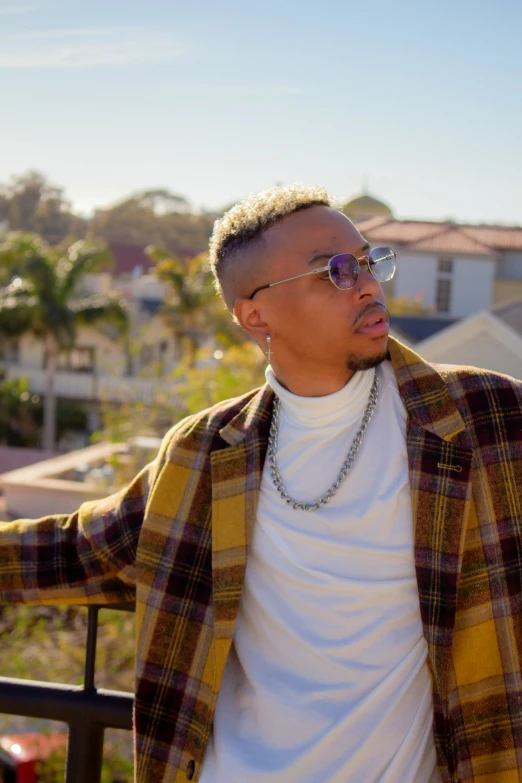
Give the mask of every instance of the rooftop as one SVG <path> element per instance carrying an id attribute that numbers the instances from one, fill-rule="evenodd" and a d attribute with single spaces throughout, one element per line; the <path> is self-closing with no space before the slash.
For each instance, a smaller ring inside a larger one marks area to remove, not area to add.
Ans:
<path id="1" fill-rule="evenodd" d="M 392 330 L 399 338 L 403 337 L 412 345 L 430 337 L 455 323 L 458 319 L 452 318 L 431 317 L 423 316 L 392 316 L 390 318 L 390 326 Z"/>
<path id="2" fill-rule="evenodd" d="M 522 227 L 509 227 L 461 224 L 450 222 L 442 222 L 407 220 L 398 220 L 390 216 L 377 216 L 357 223 L 358 230 L 371 242 L 385 242 L 406 247 L 410 250 L 418 250 L 426 252 L 451 253 L 461 253 L 473 255 L 490 256 L 504 250 L 522 251 Z"/>

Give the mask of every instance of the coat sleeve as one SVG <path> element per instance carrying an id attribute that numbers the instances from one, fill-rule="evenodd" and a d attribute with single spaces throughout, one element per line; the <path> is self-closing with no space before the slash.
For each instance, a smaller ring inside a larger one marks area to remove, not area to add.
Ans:
<path id="1" fill-rule="evenodd" d="M 151 487 L 160 459 L 158 454 L 158 460 L 145 467 L 125 489 L 103 500 L 85 502 L 74 514 L 49 516 L 34 520 L 22 519 L 7 523 L 0 523 L 0 603 L 93 603 L 108 604 L 134 600 L 135 588 L 135 560 L 138 540 Z"/>

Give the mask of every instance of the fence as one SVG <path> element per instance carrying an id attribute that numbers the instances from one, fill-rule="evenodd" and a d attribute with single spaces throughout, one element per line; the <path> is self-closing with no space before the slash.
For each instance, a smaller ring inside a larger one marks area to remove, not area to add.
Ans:
<path id="1" fill-rule="evenodd" d="M 106 728 L 132 730 L 133 694 L 95 688 L 95 669 L 99 606 L 89 606 L 88 611 L 88 623 L 85 656 L 85 670 L 83 686 L 70 686 L 0 677 L 0 712 L 7 714 L 60 721 L 68 724 L 68 735 L 65 783 L 100 783 L 102 767 L 104 732 Z M 125 604 L 111 607 L 126 611 L 134 611 L 134 604 Z"/>

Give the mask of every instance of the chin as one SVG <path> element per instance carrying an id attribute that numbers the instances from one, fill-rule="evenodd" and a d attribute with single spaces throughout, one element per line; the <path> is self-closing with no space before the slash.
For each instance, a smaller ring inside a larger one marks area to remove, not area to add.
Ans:
<path id="1" fill-rule="evenodd" d="M 375 353 L 348 354 L 345 361 L 347 369 L 353 372 L 369 370 L 378 366 L 386 359 L 388 355 L 387 347 Z"/>

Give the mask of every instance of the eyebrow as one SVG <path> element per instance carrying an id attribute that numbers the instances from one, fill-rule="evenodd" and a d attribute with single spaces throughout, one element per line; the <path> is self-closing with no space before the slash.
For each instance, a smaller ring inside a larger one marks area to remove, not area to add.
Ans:
<path id="1" fill-rule="evenodd" d="M 338 251 L 314 251 L 314 255 L 309 262 L 309 265 L 314 265 L 321 261 L 325 260 L 327 261 L 334 256 L 339 254 Z M 357 256 L 361 256 L 365 251 L 370 250 L 370 245 L 367 241 L 361 247 L 357 253 Z"/>

